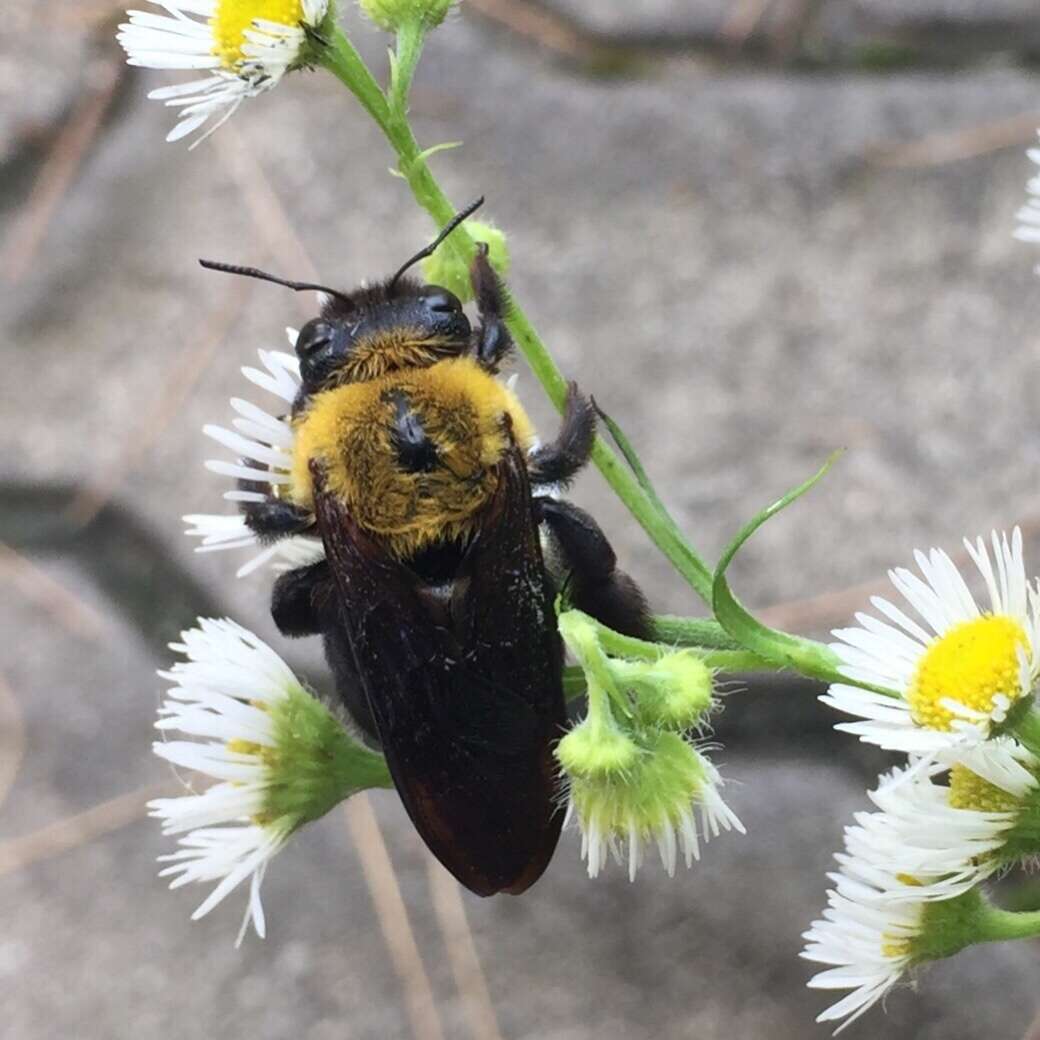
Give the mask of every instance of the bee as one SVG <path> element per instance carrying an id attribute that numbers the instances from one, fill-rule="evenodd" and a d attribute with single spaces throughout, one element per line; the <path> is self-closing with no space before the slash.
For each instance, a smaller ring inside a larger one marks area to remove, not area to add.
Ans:
<path id="1" fill-rule="evenodd" d="M 514 347 L 505 323 L 510 298 L 480 243 L 469 271 L 479 320 L 472 327 L 457 296 L 443 287 L 422 284 L 407 274 L 483 202 L 482 198 L 454 218 L 434 240 L 386 280 L 350 293 L 276 277 L 256 269 L 202 261 L 206 267 L 326 294 L 319 316 L 305 323 L 295 344 L 302 382 L 290 415 L 294 436 L 293 472 L 288 492 L 242 505 L 247 525 L 266 541 L 304 533 L 321 537 L 326 558 L 280 575 L 274 586 L 270 613 L 285 637 L 321 635 L 338 696 L 365 736 L 381 747 L 405 809 L 430 850 L 463 885 L 479 895 L 523 892 L 541 876 L 554 852 L 562 825 L 553 748 L 568 723 L 562 681 L 564 659 L 554 612 L 558 594 L 622 633 L 648 635 L 647 604 L 634 581 L 616 567 L 615 553 L 593 517 L 558 496 L 588 460 L 596 432 L 596 410 L 570 383 L 560 431 L 554 440 L 539 445 L 525 410 L 496 374 Z"/>

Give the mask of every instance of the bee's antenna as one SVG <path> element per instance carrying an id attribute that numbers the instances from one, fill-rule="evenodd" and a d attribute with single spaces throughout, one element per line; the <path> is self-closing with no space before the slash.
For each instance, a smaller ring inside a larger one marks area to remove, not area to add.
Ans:
<path id="1" fill-rule="evenodd" d="M 483 205 L 485 196 L 481 196 L 458 214 L 442 229 L 434 241 L 407 261 L 394 275 L 388 284 L 388 292 L 392 294 L 396 284 L 403 274 L 412 266 L 419 261 L 430 256 L 447 237 L 464 221 Z"/>
<path id="2" fill-rule="evenodd" d="M 287 280 L 263 271 L 256 268 L 200 259 L 199 264 L 206 269 L 268 281 L 298 291 L 312 290 L 326 293 L 353 307 L 355 302 L 348 296 L 334 289 L 325 286 L 309 283 Z"/>

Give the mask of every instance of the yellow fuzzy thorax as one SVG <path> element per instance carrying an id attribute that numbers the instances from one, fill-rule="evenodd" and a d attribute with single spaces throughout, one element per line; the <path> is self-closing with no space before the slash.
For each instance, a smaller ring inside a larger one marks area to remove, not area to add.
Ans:
<path id="1" fill-rule="evenodd" d="M 392 329 L 381 329 L 378 333 L 366 338 L 359 339 L 352 344 L 350 356 L 342 370 L 342 378 L 352 383 L 356 383 L 379 379 L 393 371 L 402 371 L 414 368 L 424 368 L 438 362 L 448 351 L 454 358 L 458 348 L 457 342 L 450 340 L 424 339 L 422 331 L 404 326 L 399 326 Z"/>
<path id="2" fill-rule="evenodd" d="M 475 514 L 488 502 L 498 483 L 494 469 L 510 445 L 510 435 L 525 453 L 533 441 L 532 424 L 513 393 L 470 358 L 452 358 L 427 367 L 401 370 L 364 382 L 351 383 L 318 393 L 295 421 L 291 498 L 298 506 L 313 509 L 313 489 L 309 464 L 312 459 L 320 462 L 325 470 L 328 491 L 338 497 L 364 529 L 382 539 L 393 556 L 406 559 L 425 547 L 472 534 Z M 396 411 L 395 397 L 403 393 L 437 451 L 437 464 L 427 472 L 407 472 L 399 466 L 392 438 Z"/>

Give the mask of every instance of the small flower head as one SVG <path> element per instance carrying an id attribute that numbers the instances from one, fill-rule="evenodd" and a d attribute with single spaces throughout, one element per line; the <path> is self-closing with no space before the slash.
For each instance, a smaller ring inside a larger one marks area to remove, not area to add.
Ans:
<path id="1" fill-rule="evenodd" d="M 361 11 L 377 26 L 387 32 L 395 32 L 409 23 L 420 23 L 429 28 L 434 28 L 442 23 L 450 11 L 456 4 L 458 0 L 358 0 Z"/>
<path id="2" fill-rule="evenodd" d="M 887 621 L 864 614 L 856 615 L 861 627 L 836 631 L 834 649 L 844 663 L 843 672 L 852 679 L 891 690 L 894 697 L 839 683 L 831 687 L 823 702 L 865 720 L 837 726 L 885 748 L 915 753 L 928 753 L 989 738 L 1014 704 L 1030 694 L 1040 669 L 1040 592 L 1026 580 L 1020 531 L 1016 528 L 1011 538 L 992 534 L 992 560 L 984 541 L 964 542 L 987 587 L 989 607 L 981 610 L 950 557 L 939 549 L 914 555 L 922 576 L 901 568 L 890 572 L 891 581 L 920 619 L 920 623 L 888 600 L 876 597 L 871 602 Z"/>
<path id="3" fill-rule="evenodd" d="M 438 285 L 451 291 L 464 303 L 473 299 L 473 291 L 468 267 L 456 255 L 453 242 L 446 240 L 427 258 L 421 263 L 424 278 L 431 284 Z M 488 258 L 495 272 L 503 278 L 509 273 L 510 259 L 505 234 L 499 229 L 478 220 L 468 219 L 463 223 L 474 242 L 487 244 Z"/>
<path id="4" fill-rule="evenodd" d="M 565 772 L 569 799 L 569 815 L 576 817 L 582 833 L 582 858 L 586 859 L 589 877 L 596 877 L 606 862 L 608 850 L 620 864 L 626 849 L 630 881 L 635 879 L 648 845 L 657 845 L 665 870 L 673 876 L 680 851 L 688 868 L 699 855 L 699 842 L 726 830 L 744 831 L 740 821 L 722 800 L 718 790 L 722 782 L 713 764 L 678 733 L 667 731 L 645 731 L 633 743 L 637 754 L 631 766 L 578 773 Z M 699 808 L 701 820 L 700 834 L 694 813 Z"/>
<path id="5" fill-rule="evenodd" d="M 590 715 L 566 734 L 559 742 L 556 748 L 556 757 L 566 775 L 594 780 L 623 776 L 634 769 L 641 755 L 641 747 L 621 728 L 612 724 L 602 724 L 597 716 Z"/>
<path id="6" fill-rule="evenodd" d="M 232 397 L 230 404 L 236 415 L 231 428 L 210 424 L 203 427 L 203 433 L 231 452 L 233 458 L 208 460 L 205 465 L 209 471 L 235 479 L 237 487 L 224 493 L 225 500 L 242 505 L 278 499 L 287 494 L 291 481 L 293 429 L 285 415 L 289 410 L 300 386 L 298 360 L 288 353 L 259 350 L 259 356 L 263 369 L 246 366 L 241 370 L 248 380 L 278 399 L 280 408 L 273 414 L 246 400 Z M 263 547 L 242 513 L 226 514 L 192 514 L 182 517 L 189 526 L 186 534 L 202 539 L 196 552 L 209 552 L 243 548 L 260 549 L 237 572 L 240 578 L 271 561 L 276 567 L 301 566 L 322 558 L 325 552 L 319 539 L 306 536 L 292 536 Z M 289 343 L 295 343 L 296 331 L 288 329 Z"/>
<path id="7" fill-rule="evenodd" d="M 1008 813 L 952 806 L 950 789 L 932 781 L 942 767 L 920 761 L 886 775 L 871 796 L 881 812 L 856 814 L 856 824 L 845 830 L 845 852 L 836 854 L 841 870 L 828 876 L 836 886 L 828 892 L 828 907 L 805 935 L 803 958 L 830 966 L 809 980 L 809 987 L 852 991 L 817 1017 L 819 1021 L 843 1021 L 839 1031 L 873 1007 L 912 967 L 953 954 L 976 939 L 976 915 L 980 905 L 978 882 L 998 867 L 993 854 L 1000 846 L 1011 821 Z"/>
<path id="8" fill-rule="evenodd" d="M 273 88 L 287 71 L 310 64 L 310 33 L 320 30 L 329 13 L 329 0 L 150 0 L 166 13 L 128 11 L 129 22 L 120 26 L 118 37 L 131 65 L 157 69 L 207 69 L 205 78 L 152 91 L 148 96 L 180 110 L 180 121 L 166 139 L 171 142 L 191 134 L 213 117 L 215 121 L 195 145 L 233 114 L 243 100 Z"/>
<path id="9" fill-rule="evenodd" d="M 281 658 L 254 635 L 230 621 L 208 619 L 183 634 L 183 642 L 171 647 L 188 657 L 159 675 L 173 683 L 155 726 L 163 731 L 176 730 L 200 740 L 163 740 L 153 745 L 156 754 L 177 766 L 207 775 L 218 781 L 202 793 L 150 802 L 151 815 L 163 821 L 163 834 L 180 835 L 178 851 L 159 858 L 171 864 L 160 873 L 173 878 L 171 889 L 193 882 L 218 882 L 192 917 L 200 919 L 246 879 L 250 879 L 250 899 L 238 941 L 251 920 L 260 937 L 266 932 L 259 890 L 268 863 L 301 825 L 321 816 L 352 793 L 367 787 L 390 784 L 382 758 L 358 744 L 323 704 L 304 688 Z"/>
<path id="10" fill-rule="evenodd" d="M 829 875 L 836 887 L 828 893 L 829 908 L 804 936 L 809 942 L 802 956 L 832 966 L 811 979 L 810 987 L 853 990 L 820 1016 L 819 1021 L 847 1019 L 842 1028 L 879 1001 L 912 966 L 953 954 L 975 940 L 976 914 L 980 906 L 979 883 L 1020 857 L 1022 847 L 1040 848 L 1040 815 L 1035 808 L 1039 762 L 1005 737 L 967 748 L 970 767 L 960 762 L 952 765 L 948 786 L 935 781 L 949 767 L 933 758 L 917 760 L 884 776 L 870 796 L 879 812 L 856 814 L 854 825 L 845 829 L 845 850 L 835 856 L 841 872 Z"/>
<path id="11" fill-rule="evenodd" d="M 981 903 L 977 888 L 941 902 L 915 897 L 923 889 L 914 878 L 890 876 L 880 883 L 872 871 L 864 877 L 852 861 L 840 873 L 830 875 L 836 887 L 828 892 L 828 907 L 804 935 L 806 942 L 802 958 L 829 966 L 808 981 L 809 988 L 852 991 L 816 1017 L 818 1022 L 842 1022 L 834 1032 L 840 1032 L 874 1006 L 914 967 L 956 953 L 975 940 L 975 916 Z"/>
<path id="12" fill-rule="evenodd" d="M 700 729 L 705 726 L 714 707 L 714 672 L 693 651 L 675 651 L 652 661 L 612 661 L 611 668 L 620 683 L 631 689 L 640 718 L 647 724 L 681 731 Z"/>
<path id="13" fill-rule="evenodd" d="M 845 851 L 835 857 L 850 874 L 884 889 L 893 877 L 899 881 L 887 898 L 908 897 L 916 901 L 944 900 L 962 894 L 1001 868 L 1000 852 L 1016 819 L 1005 807 L 996 807 L 992 799 L 958 797 L 960 788 L 938 784 L 934 778 L 945 770 L 942 765 L 920 761 L 887 774 L 869 796 L 880 812 L 855 814 L 855 824 L 845 829 Z M 905 878 L 914 878 L 913 887 L 905 885 Z"/>

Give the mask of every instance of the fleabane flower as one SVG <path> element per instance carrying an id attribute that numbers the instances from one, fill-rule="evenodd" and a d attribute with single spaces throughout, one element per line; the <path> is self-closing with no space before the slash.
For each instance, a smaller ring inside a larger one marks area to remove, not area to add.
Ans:
<path id="1" fill-rule="evenodd" d="M 964 544 L 985 583 L 989 607 L 980 608 L 954 563 L 942 549 L 914 553 L 921 576 L 903 567 L 889 572 L 893 584 L 919 621 L 887 599 L 876 597 L 870 602 L 886 620 L 860 613 L 855 617 L 861 626 L 834 631 L 839 642 L 831 645 L 843 663 L 841 671 L 853 680 L 890 690 L 891 696 L 840 683 L 832 685 L 822 701 L 863 721 L 839 724 L 836 728 L 855 734 L 863 741 L 898 751 L 928 755 L 944 748 L 965 747 L 989 737 L 1015 703 L 1030 695 L 1040 669 L 1040 592 L 1026 580 L 1021 533 L 1016 527 L 1011 537 L 992 533 L 992 556 L 982 539 Z"/>
<path id="2" fill-rule="evenodd" d="M 149 802 L 150 814 L 163 822 L 163 834 L 180 835 L 178 851 L 159 857 L 168 864 L 159 875 L 172 877 L 171 889 L 195 882 L 217 882 L 192 917 L 200 919 L 247 879 L 250 883 L 249 902 L 238 937 L 240 943 L 250 922 L 261 938 L 266 931 L 259 889 L 269 862 L 303 824 L 320 817 L 351 794 L 368 787 L 386 787 L 390 782 L 383 758 L 359 744 L 323 704 L 307 690 L 277 654 L 253 634 L 229 620 L 202 619 L 198 627 L 182 634 L 183 642 L 170 647 L 187 657 L 159 675 L 173 683 L 155 726 L 164 732 L 175 730 L 199 740 L 163 740 L 152 745 L 156 754 L 177 766 L 208 776 L 218 781 L 201 793 Z"/>
<path id="3" fill-rule="evenodd" d="M 291 479 L 293 429 L 287 417 L 300 386 L 299 364 L 295 357 L 284 352 L 259 350 L 258 354 L 263 368 L 242 367 L 243 375 L 252 383 L 277 398 L 279 405 L 275 414 L 241 398 L 232 398 L 230 404 L 236 415 L 231 428 L 210 424 L 203 427 L 203 433 L 231 452 L 235 458 L 207 460 L 204 466 L 212 472 L 235 479 L 237 487 L 224 493 L 224 499 L 238 504 L 261 503 L 287 494 Z M 260 549 L 238 569 L 238 576 L 243 577 L 269 562 L 280 568 L 302 566 L 322 558 L 324 551 L 320 540 L 306 535 L 284 538 L 262 548 L 255 532 L 250 529 L 242 512 L 226 514 L 190 514 L 182 517 L 189 526 L 187 535 L 201 539 L 196 552 L 208 552 L 243 548 Z M 286 329 L 290 343 L 295 344 L 296 330 Z"/>
<path id="4" fill-rule="evenodd" d="M 276 86 L 287 71 L 312 64 L 312 37 L 320 34 L 329 15 L 329 0 L 150 0 L 165 13 L 129 10 L 129 21 L 119 27 L 117 39 L 127 53 L 129 65 L 158 69 L 207 70 L 203 78 L 151 91 L 148 96 L 180 110 L 180 121 L 166 138 L 174 142 L 192 133 L 213 117 L 214 121 L 192 148 L 230 117 L 245 98 L 256 96 Z"/>
<path id="5" fill-rule="evenodd" d="M 928 889 L 909 876 L 881 875 L 869 864 L 863 870 L 858 860 L 849 857 L 840 873 L 829 875 L 835 886 L 828 894 L 828 906 L 803 936 L 807 943 L 801 954 L 804 959 L 829 966 L 809 979 L 809 988 L 852 991 L 818 1015 L 817 1022 L 839 1022 L 837 1034 L 877 1004 L 912 968 L 953 954 L 976 940 L 975 917 L 982 902 L 978 889 L 971 889 L 957 897 L 940 901 L 922 898 Z"/>
<path id="6" fill-rule="evenodd" d="M 964 760 L 949 766 L 935 758 L 915 759 L 883 776 L 869 796 L 879 811 L 858 813 L 844 835 L 844 851 L 835 855 L 841 871 L 827 875 L 836 885 L 828 894 L 828 907 L 805 935 L 807 944 L 802 957 L 832 966 L 809 981 L 812 988 L 847 989 L 853 992 L 822 1013 L 817 1021 L 855 1020 L 881 998 L 915 965 L 950 955 L 978 939 L 979 883 L 1040 846 L 1039 761 L 1007 737 L 969 747 Z M 948 771 L 948 783 L 937 782 Z"/>
<path id="7" fill-rule="evenodd" d="M 1002 850 L 1015 823 L 1011 796 L 995 798 L 989 784 L 960 766 L 955 767 L 950 787 L 935 780 L 946 768 L 939 763 L 913 760 L 908 767 L 897 768 L 883 777 L 869 797 L 879 811 L 857 813 L 845 833 L 845 851 L 835 857 L 849 875 L 880 888 L 888 887 L 888 899 L 910 898 L 915 901 L 944 900 L 962 894 L 1003 867 Z M 906 878 L 913 878 L 913 885 L 907 885 Z"/>

